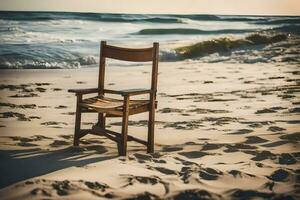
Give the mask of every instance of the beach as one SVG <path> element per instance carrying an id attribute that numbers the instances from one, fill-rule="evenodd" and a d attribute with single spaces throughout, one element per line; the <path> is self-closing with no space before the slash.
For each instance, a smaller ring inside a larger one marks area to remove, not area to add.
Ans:
<path id="1" fill-rule="evenodd" d="M 0 199 L 177 199 L 299 199 L 300 168 L 299 170 L 300 150 L 299 142 L 300 138 L 299 117 L 300 108 L 299 35 L 295 29 L 279 29 L 264 26 L 267 22 L 273 25 L 283 19 L 258 17 L 254 18 L 227 17 L 228 27 L 237 21 L 252 28 L 252 22 L 258 20 L 266 29 L 262 32 L 252 32 L 225 34 L 208 33 L 201 39 L 198 31 L 185 35 L 186 29 L 171 30 L 159 35 L 154 35 L 155 30 L 141 32 L 145 36 L 135 40 L 129 36 L 119 40 L 114 40 L 117 34 L 108 39 L 108 43 L 123 45 L 132 41 L 134 47 L 150 46 L 153 39 L 161 42 L 160 59 L 158 70 L 158 79 L 157 106 L 155 122 L 155 153 L 146 154 L 146 147 L 132 141 L 128 141 L 128 155 L 119 157 L 116 143 L 104 137 L 88 135 L 81 139 L 79 147 L 73 147 L 76 98 L 68 89 L 91 88 L 97 87 L 98 73 L 99 39 L 91 37 L 95 42 L 78 40 L 59 42 L 50 36 L 45 44 L 41 43 L 38 36 L 34 41 L 23 41 L 18 33 L 7 33 L 6 37 L 2 36 L 0 77 Z M 147 63 L 123 63 L 109 60 L 106 70 L 105 89 L 150 88 L 151 65 Z M 115 21 L 127 27 L 129 22 L 134 27 L 142 26 L 149 29 L 149 23 L 170 25 L 174 17 L 123 16 L 113 15 Z M 129 134 L 141 139 L 147 139 L 147 113 L 129 116 Z M 36 21 L 3 18 L 2 24 L 16 23 L 28 27 L 38 21 L 37 26 L 44 26 L 45 15 L 42 19 L 36 19 L 36 15 L 31 15 Z M 82 127 L 89 128 L 97 122 L 97 113 L 83 114 Z M 121 128 L 121 118 L 107 118 L 107 128 L 119 132 Z M 47 23 L 68 23 L 74 16 L 70 14 L 56 19 L 48 19 Z M 223 19 L 205 19 L 203 15 L 200 22 L 225 23 Z M 82 15 L 87 18 L 83 23 L 95 23 L 95 16 Z M 134 99 L 147 99 L 148 95 L 132 97 Z M 288 21 L 297 25 L 299 18 Z M 197 20 L 195 16 L 190 16 L 187 20 Z M 84 95 L 86 99 L 96 94 Z M 140 23 L 140 18 L 148 23 Z M 180 24 L 182 20 L 172 22 Z M 17 38 L 13 43 L 10 38 Z M 138 31 L 130 29 L 134 34 Z M 81 53 L 72 54 L 76 50 Z"/>
<path id="2" fill-rule="evenodd" d="M 145 147 L 133 142 L 128 142 L 128 157 L 117 157 L 116 144 L 106 138 L 91 136 L 83 138 L 79 148 L 72 147 L 72 139 L 74 124 L 75 98 L 72 94 L 65 92 L 70 88 L 86 88 L 95 87 L 97 80 L 97 68 L 74 70 L 39 70 L 3 71 L 1 78 L 1 189 L 0 193 L 1 199 L 70 198 L 74 199 L 89 198 L 138 199 L 142 197 L 153 199 L 157 197 L 175 199 L 191 197 L 201 197 L 211 199 L 254 197 L 266 199 L 273 198 L 298 198 L 299 168 L 299 76 L 298 67 L 293 65 L 247 64 L 242 65 L 228 64 L 206 64 L 188 61 L 172 63 L 161 63 L 159 69 L 159 85 L 155 135 L 155 154 L 146 154 Z M 127 68 L 121 67 L 108 68 L 107 87 L 113 88 L 121 84 L 124 88 L 131 87 L 133 83 L 122 77 L 136 76 L 141 87 L 146 86 L 150 70 L 150 66 L 140 66 Z M 146 123 L 147 115 L 141 114 L 130 117 L 129 133 L 141 139 L 146 138 Z M 82 126 L 89 127 L 96 121 L 96 114 L 84 114 Z M 109 119 L 107 123 L 112 130 L 120 131 L 120 119 Z M 15 98 L 10 96 L 32 94 L 36 94 L 32 97 Z"/>

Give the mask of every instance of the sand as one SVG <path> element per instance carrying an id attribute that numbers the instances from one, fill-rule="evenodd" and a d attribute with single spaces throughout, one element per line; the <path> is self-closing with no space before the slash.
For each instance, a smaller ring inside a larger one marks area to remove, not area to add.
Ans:
<path id="1" fill-rule="evenodd" d="M 0 199 L 180 199 L 300 199 L 299 182 L 300 172 L 299 165 L 300 153 L 299 149 L 300 131 L 299 66 L 285 63 L 259 63 L 251 64 L 221 63 L 204 63 L 186 60 L 181 62 L 164 62 L 159 64 L 158 101 L 155 134 L 155 154 L 146 154 L 146 147 L 133 142 L 128 142 L 128 157 L 118 157 L 115 143 L 103 137 L 89 136 L 83 137 L 79 148 L 71 147 L 74 127 L 75 96 L 66 91 L 70 88 L 88 88 L 97 86 L 97 68 L 58 70 L 1 70 L 0 78 Z M 148 87 L 150 81 L 150 66 L 137 66 L 125 67 L 107 67 L 107 88 L 115 89 L 138 88 Z M 146 138 L 147 114 L 131 115 L 129 133 L 139 138 Z M 96 114 L 84 114 L 83 119 L 83 127 L 90 127 L 96 120 Z M 120 131 L 120 119 L 108 119 L 108 128 L 116 131 Z"/>

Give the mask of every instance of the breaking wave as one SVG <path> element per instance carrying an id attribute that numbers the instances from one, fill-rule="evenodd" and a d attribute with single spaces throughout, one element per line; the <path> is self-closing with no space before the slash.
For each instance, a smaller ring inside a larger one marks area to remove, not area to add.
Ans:
<path id="1" fill-rule="evenodd" d="M 19 58 L 11 59 L 0 58 L 0 63 L 1 69 L 68 69 L 81 68 L 81 66 L 93 65 L 96 64 L 95 58 L 91 56 L 87 56 L 85 57 L 79 57 L 73 60 L 62 60 L 54 61 L 56 60 L 49 61 L 38 59 L 17 59 Z"/>
<path id="2" fill-rule="evenodd" d="M 245 49 L 249 49 L 256 45 L 266 45 L 282 41 L 287 40 L 288 36 L 284 34 L 267 35 L 265 34 L 254 33 L 249 35 L 242 39 L 235 39 L 227 37 L 220 38 L 216 39 L 203 41 L 192 45 L 175 48 L 176 49 L 161 52 L 161 60 L 166 61 L 190 59 L 194 59 L 205 56 L 215 53 L 226 52 L 236 49 L 241 48 Z"/>
<path id="3" fill-rule="evenodd" d="M 5 48 L 1 54 L 0 63 L 1 69 L 25 69 L 32 68 L 36 69 L 41 68 L 80 68 L 81 66 L 92 65 L 97 64 L 95 57 L 91 56 L 83 55 L 55 47 L 48 47 L 46 48 L 42 45 L 30 45 L 26 44 L 20 45 L 13 44 L 9 45 L 0 45 L 1 49 Z"/>

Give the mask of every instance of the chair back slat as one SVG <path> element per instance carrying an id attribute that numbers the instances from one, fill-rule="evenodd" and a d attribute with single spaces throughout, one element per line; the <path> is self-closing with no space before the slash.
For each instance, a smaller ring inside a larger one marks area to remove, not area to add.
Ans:
<path id="1" fill-rule="evenodd" d="M 149 48 L 137 49 L 125 48 L 117 47 L 109 45 L 105 45 L 103 46 L 102 47 L 102 56 L 108 58 L 109 58 L 126 61 L 138 62 L 142 62 L 153 61 L 153 47 Z"/>

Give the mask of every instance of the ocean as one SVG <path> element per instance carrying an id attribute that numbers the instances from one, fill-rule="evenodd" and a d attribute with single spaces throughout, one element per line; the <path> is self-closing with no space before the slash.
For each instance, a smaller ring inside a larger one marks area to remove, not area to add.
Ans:
<path id="1" fill-rule="evenodd" d="M 205 62 L 212 62 L 211 59 L 207 59 L 207 55 L 217 53 L 213 61 L 218 61 L 227 60 L 226 56 L 219 54 L 224 51 L 224 38 L 226 39 L 225 50 L 246 49 L 254 43 L 260 45 L 266 43 L 265 41 L 258 43 L 251 41 L 240 46 L 236 46 L 236 41 L 249 35 L 254 33 L 267 35 L 277 33 L 283 34 L 288 36 L 293 35 L 298 36 L 300 31 L 300 17 L 274 16 L 235 16 L 213 15 L 158 15 L 124 14 L 81 13 L 53 12 L 11 12 L 1 11 L 0 16 L 0 69 L 49 68 L 70 68 L 93 67 L 97 66 L 99 54 L 99 45 L 101 40 L 106 40 L 110 44 L 115 44 L 120 46 L 147 47 L 154 42 L 160 42 L 160 55 L 161 61 L 173 61 L 185 59 L 201 59 Z M 201 43 L 201 53 L 182 53 L 187 56 L 178 55 L 184 46 Z M 216 49 L 206 48 L 208 44 L 211 45 L 211 41 L 218 44 Z M 219 48 L 221 42 L 223 46 Z"/>

